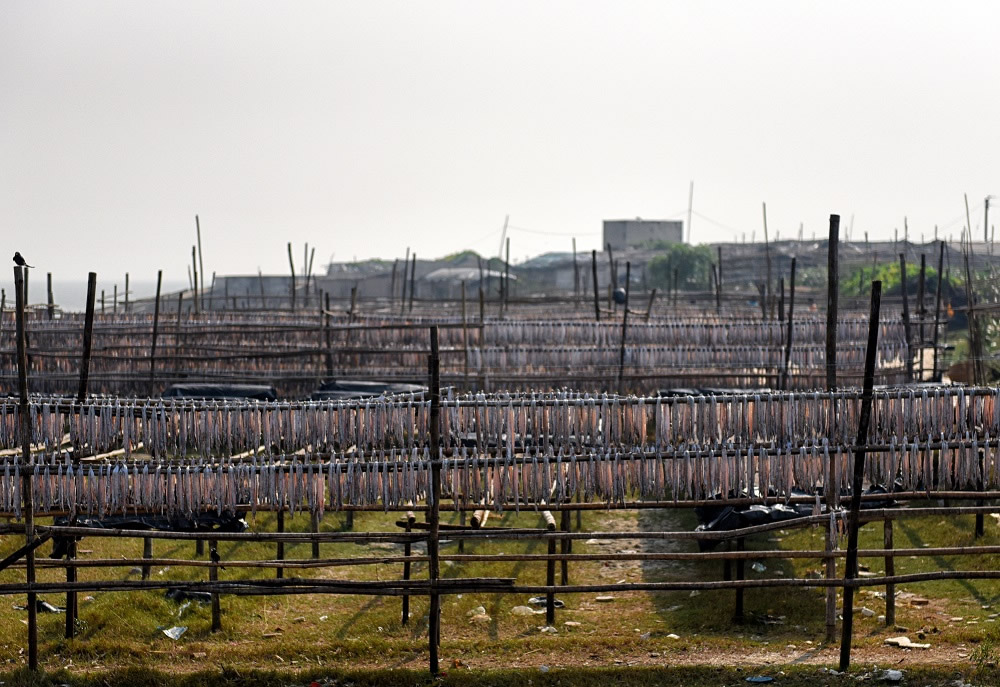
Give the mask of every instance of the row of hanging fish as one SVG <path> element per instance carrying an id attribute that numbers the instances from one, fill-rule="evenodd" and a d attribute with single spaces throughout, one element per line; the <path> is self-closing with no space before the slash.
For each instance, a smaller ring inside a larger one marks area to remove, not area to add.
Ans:
<path id="1" fill-rule="evenodd" d="M 471 394 L 442 399 L 440 435 L 444 446 L 475 446 L 480 452 L 505 446 L 521 451 L 524 447 L 594 449 L 663 447 L 682 444 L 751 446 L 771 442 L 784 446 L 823 440 L 848 445 L 855 440 L 860 411 L 859 390 L 831 392 L 750 392 L 724 396 L 624 397 L 563 392 L 547 394 Z M 122 449 L 127 459 L 140 443 L 143 452 L 158 457 L 216 457 L 245 453 L 283 454 L 299 451 L 315 456 L 352 448 L 371 450 L 424 448 L 430 441 L 430 402 L 418 394 L 344 402 L 261 402 L 173 399 L 93 398 L 81 403 L 65 399 L 35 397 L 30 404 L 33 448 L 40 452 L 52 452 L 69 443 L 77 451 L 99 454 Z M 887 443 L 905 436 L 959 438 L 969 435 L 1000 435 L 1000 388 L 935 387 L 876 390 L 868 442 Z M 19 446 L 19 405 L 14 398 L 0 398 L 0 450 L 11 451 Z"/>
<path id="2" fill-rule="evenodd" d="M 15 460 L 4 460 L 0 472 L 0 513 L 22 516 L 21 475 L 32 478 L 35 512 L 101 515 L 146 512 L 190 515 L 201 511 L 280 510 L 318 514 L 348 506 L 375 509 L 401 508 L 428 499 L 432 474 L 428 449 L 350 455 L 340 454 L 327 461 L 300 460 L 297 456 L 263 457 L 240 461 L 131 461 L 74 465 L 70 458 L 44 460 L 24 468 Z M 773 446 L 741 450 L 736 447 L 673 447 L 668 450 L 643 452 L 547 450 L 516 456 L 506 451 L 492 458 L 464 448 L 441 460 L 441 495 L 455 505 L 517 510 L 571 499 L 622 506 L 631 501 L 687 501 L 734 495 L 818 493 L 828 485 L 839 495 L 850 482 L 854 454 L 851 448 L 824 443 L 788 448 Z M 867 456 L 866 483 L 882 485 L 893 491 L 981 490 L 1000 488 L 1000 465 L 996 438 L 968 436 L 964 441 L 943 445 L 932 437 L 922 440 L 905 438 Z"/>

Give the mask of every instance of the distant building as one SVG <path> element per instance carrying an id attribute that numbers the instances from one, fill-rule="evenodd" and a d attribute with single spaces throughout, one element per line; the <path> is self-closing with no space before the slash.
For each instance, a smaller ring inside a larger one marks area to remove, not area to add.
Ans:
<path id="1" fill-rule="evenodd" d="M 639 218 L 625 220 L 603 220 L 603 243 L 605 247 L 610 244 L 613 251 L 623 251 L 627 249 L 641 248 L 652 242 L 658 242 L 679 243 L 683 242 L 683 222 L 678 220 L 646 220 Z"/>

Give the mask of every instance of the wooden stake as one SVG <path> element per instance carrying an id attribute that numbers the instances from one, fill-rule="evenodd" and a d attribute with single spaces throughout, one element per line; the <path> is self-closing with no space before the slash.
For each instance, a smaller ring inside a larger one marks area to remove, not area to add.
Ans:
<path id="1" fill-rule="evenodd" d="M 573 263 L 574 273 L 574 297 L 579 300 L 580 290 L 580 281 L 579 268 L 577 258 L 576 240 L 574 236 L 572 240 Z"/>
<path id="2" fill-rule="evenodd" d="M 875 367 L 877 354 L 881 289 L 881 281 L 875 280 L 872 284 L 869 330 L 858 432 L 855 444 L 857 448 L 855 452 L 848 529 L 848 540 L 847 557 L 845 565 L 845 581 L 856 580 L 858 573 L 858 538 L 861 498 L 866 454 L 865 447 L 867 443 L 871 415 Z M 843 619 L 839 669 L 844 672 L 849 668 L 852 638 L 854 589 L 853 585 L 845 584 L 843 592 Z"/>
<path id="3" fill-rule="evenodd" d="M 96 285 L 97 275 L 93 272 L 89 272 L 88 279 L 87 300 L 83 341 L 83 346 L 77 400 L 82 403 L 86 399 L 88 391 L 89 372 L 91 359 Z"/>
<path id="4" fill-rule="evenodd" d="M 326 348 L 325 352 L 326 366 L 326 374 L 328 378 L 333 376 L 333 356 L 331 339 L 330 316 L 330 307 L 329 292 L 324 292 L 324 314 L 325 340 Z"/>
<path id="5" fill-rule="evenodd" d="M 403 263 L 402 286 L 400 316 L 404 314 L 407 298 L 407 275 L 409 260 L 410 248 L 406 247 L 406 255 Z"/>
<path id="6" fill-rule="evenodd" d="M 129 309 L 129 298 L 130 294 L 129 289 L 129 274 L 127 271 L 125 274 L 125 283 L 124 306 L 125 312 L 128 313 Z"/>
<path id="7" fill-rule="evenodd" d="M 390 308 L 394 305 L 395 299 L 395 291 L 397 272 L 398 262 L 398 258 L 394 260 L 394 261 L 391 273 L 391 279 L 389 293 L 389 300 Z"/>

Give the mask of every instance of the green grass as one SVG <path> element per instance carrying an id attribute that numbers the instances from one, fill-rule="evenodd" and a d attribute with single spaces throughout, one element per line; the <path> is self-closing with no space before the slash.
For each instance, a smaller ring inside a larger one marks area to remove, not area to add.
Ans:
<path id="1" fill-rule="evenodd" d="M 83 684 L 94 675 L 106 676 L 108 684 L 144 684 L 121 677 L 169 672 L 175 680 L 226 679 L 221 667 L 253 678 L 248 684 L 269 684 L 272 673 L 337 675 L 340 684 L 426 684 L 427 599 L 413 597 L 409 625 L 401 624 L 399 598 L 321 595 L 222 598 L 222 632 L 211 634 L 209 606 L 192 603 L 185 608 L 156 591 L 81 595 L 79 635 L 74 641 L 63 639 L 64 615 L 39 614 L 40 660 L 45 670 L 64 677 L 54 683 Z M 563 684 L 590 684 L 609 679 L 603 671 L 618 666 L 623 684 L 733 684 L 742 681 L 735 670 L 691 667 L 689 675 L 655 672 L 665 665 L 718 663 L 749 666 L 750 654 L 766 652 L 765 660 L 791 667 L 826 646 L 822 589 L 747 590 L 743 625 L 733 624 L 733 591 L 618 593 L 612 603 L 596 603 L 596 594 L 559 594 L 567 606 L 557 612 L 557 634 L 541 634 L 545 615 L 515 616 L 509 610 L 527 602 L 521 596 L 482 594 L 442 597 L 442 669 L 466 681 L 455 684 L 516 684 L 504 669 L 518 667 L 531 672 L 533 685 L 546 684 L 563 674 Z M 923 628 L 934 647 L 962 657 L 960 670 L 994 670 L 1000 639 L 992 614 L 1000 610 L 1000 582 L 991 580 L 927 582 L 902 588 L 932 601 L 927 607 L 897 603 L 897 623 L 912 637 Z M 721 561 L 661 563 L 578 562 L 570 568 L 570 583 L 722 579 Z M 973 540 L 973 517 L 902 519 L 895 524 L 896 547 L 998 544 L 996 520 L 987 517 L 987 538 Z M 695 524 L 692 512 L 684 511 L 588 512 L 582 517 L 585 530 L 690 530 Z M 25 613 L 11 608 L 25 603 L 23 595 L 0 605 L 0 662 L 12 671 L 25 664 Z M 445 577 L 515 576 L 520 584 L 544 584 L 545 563 L 505 562 L 443 564 Z M 909 665 L 938 659 L 881 648 L 886 637 L 904 632 L 880 625 L 876 618 L 856 617 L 855 648 L 874 653 L 882 663 L 904 657 Z M 782 531 L 748 539 L 748 548 L 822 549 L 823 528 Z M 287 576 L 351 579 L 399 579 L 400 564 L 285 572 Z M 986 557 L 897 558 L 897 573 L 946 568 L 971 569 L 993 565 Z M 86 557 L 140 557 L 142 542 L 89 537 L 78 545 Z M 748 578 L 817 574 L 821 565 L 817 560 L 768 560 L 762 573 L 747 567 Z M 401 554 L 401 544 L 352 545 L 323 544 L 322 557 Z M 222 541 L 219 550 L 224 559 L 274 558 L 274 544 Z M 465 553 L 545 552 L 541 542 L 468 542 Z M 357 516 L 355 530 L 395 531 L 396 514 L 370 513 Z M 153 541 L 155 557 L 193 558 L 193 542 Z M 154 568 L 154 579 L 207 580 L 207 568 Z M 530 511 L 490 520 L 491 525 L 533 527 L 541 525 L 541 516 Z M 126 568 L 81 569 L 81 579 L 139 579 Z M 635 540 L 605 546 L 575 541 L 574 553 L 640 549 Z M 230 568 L 220 573 L 221 579 L 273 578 L 274 570 Z M 882 524 L 868 524 L 861 531 L 862 547 L 882 547 Z M 855 604 L 884 614 L 884 600 L 862 590 Z M 260 512 L 250 526 L 255 530 L 274 531 L 274 516 Z M 648 542 L 649 550 L 694 550 L 692 543 Z M 309 558 L 310 545 L 286 545 L 286 558 Z M 188 630 L 177 642 L 162 635 L 162 628 L 184 624 Z M 470 623 L 468 612 L 482 605 L 491 619 L 486 623 Z M 0 582 L 23 581 L 23 568 L 0 571 Z M 341 530 L 342 515 L 326 514 L 322 530 Z M 367 675 L 388 681 L 367 683 L 342 671 L 364 668 Z M 288 530 L 307 529 L 307 515 L 285 519 Z M 40 569 L 39 580 L 63 580 L 61 569 Z M 16 536 L 0 541 L 0 557 L 19 546 Z M 883 559 L 861 560 L 873 572 L 883 571 Z M 426 566 L 414 563 L 413 578 L 426 578 Z M 42 595 L 50 604 L 64 605 L 63 595 Z M 444 522 L 458 522 L 457 513 L 444 511 Z M 442 554 L 456 553 L 455 543 L 444 544 Z M 957 669 L 952 666 L 938 669 L 943 677 Z M 554 669 L 546 674 L 537 670 L 542 662 Z M 781 684 L 795 684 L 791 672 Z"/>

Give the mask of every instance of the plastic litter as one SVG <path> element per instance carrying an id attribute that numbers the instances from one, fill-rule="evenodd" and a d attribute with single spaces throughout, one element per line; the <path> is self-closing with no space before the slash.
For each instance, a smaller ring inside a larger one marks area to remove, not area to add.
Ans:
<path id="1" fill-rule="evenodd" d="M 541 606 L 545 606 L 547 603 L 546 597 L 542 596 L 537 596 L 529 599 L 528 602 L 529 604 Z M 558 599 L 555 599 L 553 605 L 556 608 L 561 608 L 565 606 L 564 602 Z"/>
<path id="2" fill-rule="evenodd" d="M 162 631 L 164 635 L 174 640 L 176 640 L 186 632 L 188 626 L 173 626 Z"/>

